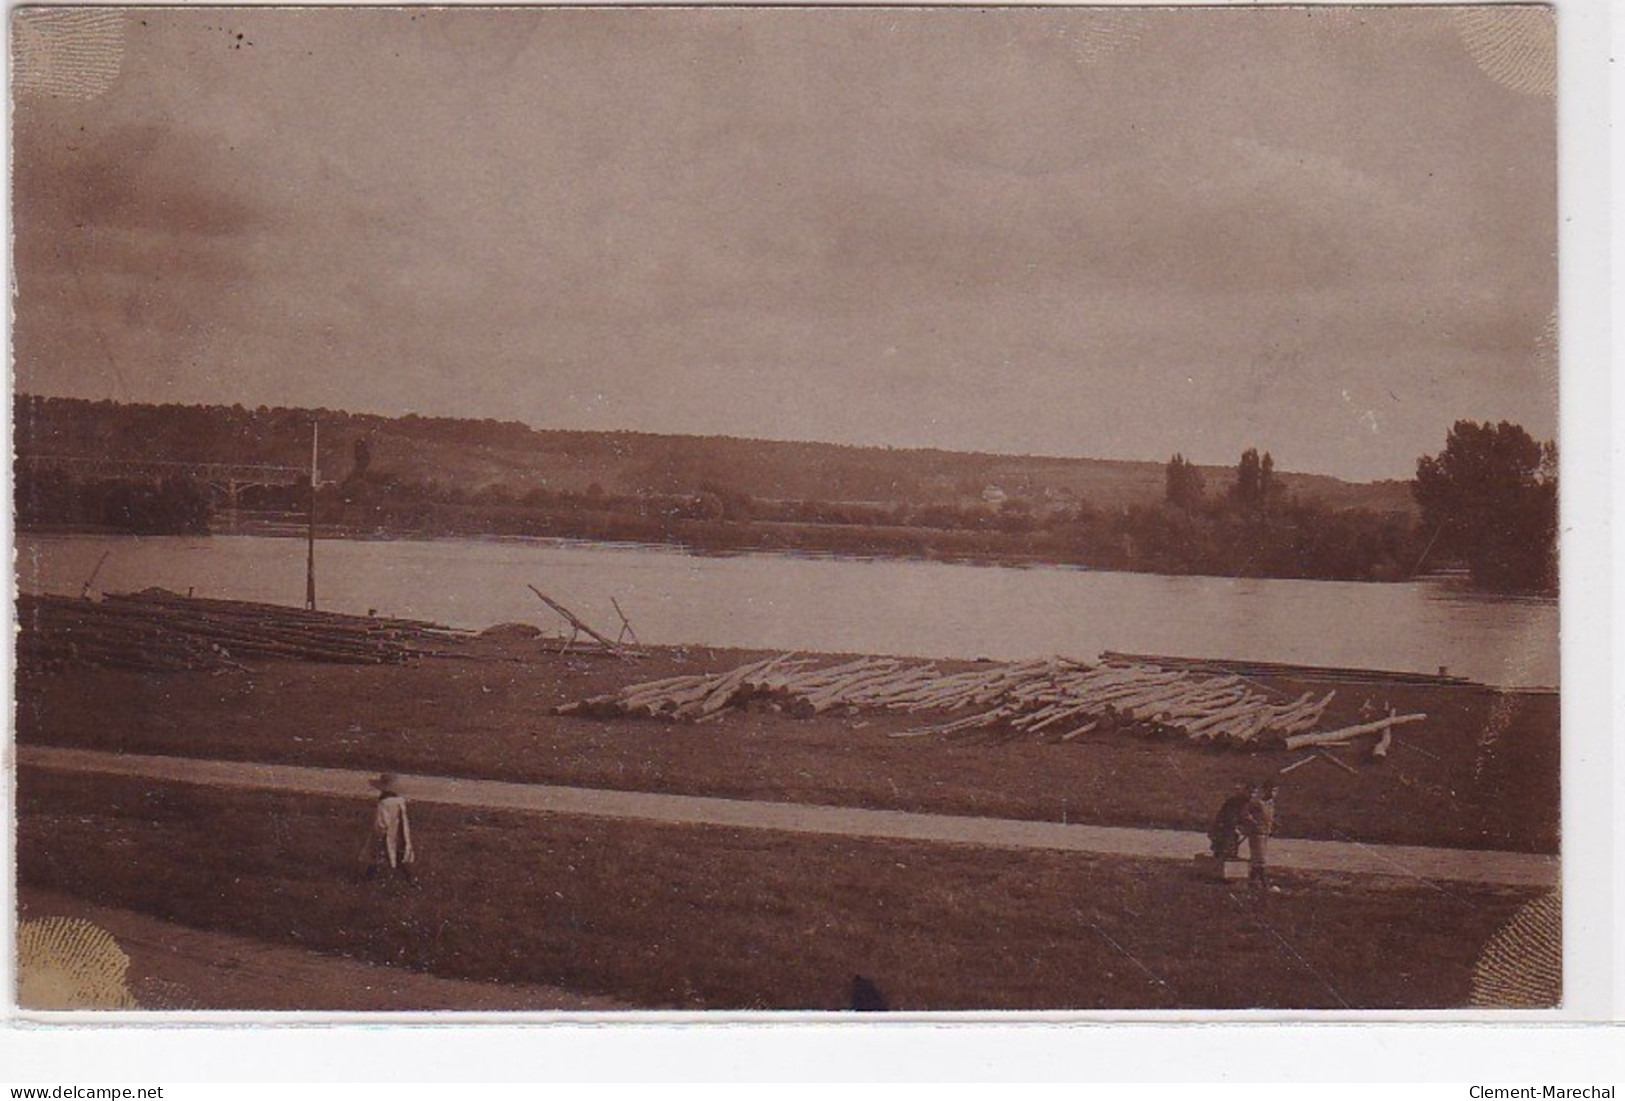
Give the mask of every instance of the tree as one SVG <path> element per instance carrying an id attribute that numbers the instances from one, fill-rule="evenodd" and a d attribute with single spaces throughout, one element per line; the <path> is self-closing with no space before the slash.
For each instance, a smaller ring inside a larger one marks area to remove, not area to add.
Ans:
<path id="1" fill-rule="evenodd" d="M 356 480 L 365 479 L 371 460 L 371 453 L 370 444 L 366 437 L 357 437 L 353 444 L 353 468 L 351 477 Z"/>
<path id="2" fill-rule="evenodd" d="M 1438 456 L 1421 456 L 1411 490 L 1438 551 L 1465 560 L 1475 584 L 1499 591 L 1553 590 L 1556 584 L 1557 454 L 1554 442 L 1539 443 L 1520 426 L 1504 421 L 1497 425 L 1462 420 L 1450 429 L 1445 448 Z"/>
<path id="3" fill-rule="evenodd" d="M 1175 453 L 1165 467 L 1165 498 L 1167 502 L 1177 507 L 1189 510 L 1200 504 L 1204 493 L 1204 481 L 1198 468 L 1179 453 Z"/>
<path id="4" fill-rule="evenodd" d="M 1236 479 L 1232 486 L 1231 493 L 1234 500 L 1245 508 L 1257 507 L 1262 498 L 1263 473 L 1259 454 L 1255 448 L 1249 448 L 1243 452 L 1237 467 Z"/>

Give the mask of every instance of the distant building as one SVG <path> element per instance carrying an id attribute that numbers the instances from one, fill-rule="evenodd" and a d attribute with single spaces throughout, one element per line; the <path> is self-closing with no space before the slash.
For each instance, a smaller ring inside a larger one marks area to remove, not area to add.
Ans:
<path id="1" fill-rule="evenodd" d="M 995 506 L 1003 504 L 1008 498 L 1008 494 L 998 485 L 988 485 L 983 491 L 981 496 L 984 502 Z"/>

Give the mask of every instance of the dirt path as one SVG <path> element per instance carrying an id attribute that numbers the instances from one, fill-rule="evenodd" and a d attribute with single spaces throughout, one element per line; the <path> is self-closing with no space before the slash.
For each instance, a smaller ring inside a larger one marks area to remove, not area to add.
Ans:
<path id="1" fill-rule="evenodd" d="M 19 917 L 22 922 L 57 916 L 84 919 L 111 934 L 130 961 L 125 984 L 142 1010 L 215 1011 L 223 1010 L 377 1012 L 606 1011 L 632 1008 L 607 998 L 589 997 L 546 985 L 484 983 L 449 979 L 215 931 L 198 930 L 128 910 L 97 905 L 63 893 L 24 886 L 19 893 Z"/>
<path id="2" fill-rule="evenodd" d="M 443 777 L 403 775 L 402 790 L 410 799 L 450 805 L 749 829 L 1080 852 L 1134 858 L 1186 861 L 1209 847 L 1205 836 L 1194 832 L 1109 827 L 540 785 Z M 1559 859 L 1548 855 L 1291 839 L 1271 839 L 1270 864 L 1286 869 L 1549 888 L 1558 885 Z M 369 773 L 347 770 L 159 756 L 126 755 L 45 746 L 18 746 L 16 752 L 19 766 L 139 777 L 220 787 L 286 791 L 344 797 L 367 797 Z"/>

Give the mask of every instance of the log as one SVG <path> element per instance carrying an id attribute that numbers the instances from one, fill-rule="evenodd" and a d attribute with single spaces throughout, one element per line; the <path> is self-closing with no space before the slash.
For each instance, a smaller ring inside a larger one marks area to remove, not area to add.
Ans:
<path id="1" fill-rule="evenodd" d="M 1319 722 L 1326 709 L 1336 694 L 1335 689 L 1307 709 L 1300 716 L 1276 724 L 1277 732 L 1283 736 L 1291 736 L 1308 730 Z"/>
<path id="2" fill-rule="evenodd" d="M 1454 685 L 1471 684 L 1466 678 L 1432 674 L 1276 663 L 1257 661 L 1234 661 L 1215 659 L 1198 659 L 1153 655 L 1127 654 L 1107 651 L 1100 656 L 1108 664 L 1131 663 L 1153 664 L 1167 668 L 1180 668 L 1201 671 L 1222 671 L 1250 676 L 1273 675 L 1296 677 L 1312 677 L 1317 680 L 1337 679 L 1356 683 L 1389 684 L 1397 683 Z"/>
<path id="3" fill-rule="evenodd" d="M 981 725 L 988 725 L 1005 717 L 1007 713 L 1004 708 L 995 708 L 937 726 L 894 733 L 894 737 L 907 737 L 931 734 L 946 734 Z"/>
<path id="4" fill-rule="evenodd" d="M 1041 721 L 1034 723 L 1027 728 L 1030 733 L 1035 733 L 1058 722 L 1075 717 L 1090 710 L 1086 704 L 1073 707 L 1061 709 Z M 1091 727 L 1095 724 L 1091 723 Z"/>
<path id="5" fill-rule="evenodd" d="M 1061 706 L 1057 704 L 1050 704 L 1034 710 L 1019 710 L 1010 720 L 1012 726 L 1032 732 L 1037 726 L 1041 726 L 1050 719 L 1065 714 Z"/>
<path id="6" fill-rule="evenodd" d="M 1332 731 L 1299 735 L 1287 738 L 1285 742 L 1286 749 L 1293 750 L 1304 746 L 1331 744 L 1367 734 L 1379 733 L 1394 727 L 1424 721 L 1427 717 L 1423 712 L 1389 717 L 1376 721 L 1343 728 Z"/>
<path id="7" fill-rule="evenodd" d="M 882 662 L 861 671 L 853 673 L 808 696 L 808 700 L 817 712 L 844 702 L 853 693 L 878 679 L 894 674 L 898 667 L 895 663 Z"/>
<path id="8" fill-rule="evenodd" d="M 315 624 L 368 630 L 393 629 L 447 636 L 463 635 L 467 633 L 425 621 L 359 616 L 280 605 L 261 604 L 243 601 L 188 597 L 150 591 L 131 594 L 106 594 L 99 607 L 115 606 L 165 615 L 178 611 L 191 615 L 210 614 L 246 618 L 256 622 L 274 621 L 299 626 Z"/>
<path id="9" fill-rule="evenodd" d="M 1379 740 L 1371 749 L 1371 756 L 1373 760 L 1380 761 L 1387 759 L 1393 740 L 1392 727 L 1384 730 Z"/>
<path id="10" fill-rule="evenodd" d="M 673 687 L 685 684 L 707 676 L 707 674 L 683 674 L 656 680 L 634 684 L 621 690 L 621 695 L 630 695 L 639 694 L 653 690 Z"/>
<path id="11" fill-rule="evenodd" d="M 1229 725 L 1252 710 L 1257 704 L 1256 698 L 1248 698 L 1214 712 L 1203 719 L 1187 725 L 1187 732 L 1192 734 L 1201 733 L 1211 729 Z"/>
<path id="12" fill-rule="evenodd" d="M 832 685 L 845 676 L 862 670 L 872 665 L 872 658 L 860 658 L 855 660 L 833 666 L 812 670 L 798 680 L 798 687 L 805 691 L 811 691 Z"/>
<path id="13" fill-rule="evenodd" d="M 303 611 L 295 617 L 281 606 L 185 598 L 163 593 L 109 594 L 101 603 L 52 597 L 31 597 L 19 599 L 19 621 L 31 632 L 48 634 L 68 644 L 68 648 L 46 646 L 36 652 L 83 664 L 111 664 L 134 668 L 215 670 L 240 667 L 230 654 L 318 661 L 369 663 L 403 660 L 426 652 L 418 643 L 453 640 L 456 632 L 394 620 L 399 626 L 381 628 L 375 619 Z"/>
<path id="14" fill-rule="evenodd" d="M 714 714 L 726 707 L 750 675 L 773 666 L 777 662 L 790 659 L 789 654 L 771 658 L 737 669 L 721 678 L 720 682 L 696 705 L 687 705 L 692 708 L 697 708 L 698 717 Z M 685 713 L 681 709 L 678 714 Z"/>
<path id="15" fill-rule="evenodd" d="M 590 700 L 572 707 L 607 714 L 671 714 L 686 720 L 708 721 L 745 695 L 772 696 L 795 714 L 811 714 L 838 706 L 879 708 L 910 712 L 929 710 L 956 711 L 976 703 L 973 713 L 942 723 L 889 734 L 898 738 L 1003 727 L 996 740 L 1027 738 L 1068 740 L 1103 727 L 1121 732 L 1184 737 L 1197 744 L 1245 745 L 1266 737 L 1279 744 L 1286 726 L 1316 722 L 1333 695 L 1316 700 L 1311 693 L 1277 704 L 1236 675 L 1121 667 L 1090 667 L 1059 659 L 1043 659 L 944 674 L 933 664 L 861 657 L 819 669 L 787 653 L 722 673 L 676 677 L 630 686 L 615 696 Z"/>

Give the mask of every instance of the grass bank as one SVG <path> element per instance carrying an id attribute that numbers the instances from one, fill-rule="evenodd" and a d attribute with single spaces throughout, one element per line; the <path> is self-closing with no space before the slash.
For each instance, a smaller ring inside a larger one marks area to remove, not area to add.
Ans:
<path id="1" fill-rule="evenodd" d="M 1283 878 L 1284 894 L 1262 896 L 1196 879 L 1185 866 L 956 846 L 850 840 L 420 806 L 413 813 L 421 857 L 416 885 L 356 882 L 353 861 L 370 814 L 367 801 L 250 793 L 24 770 L 19 780 L 18 867 L 22 882 L 178 922 L 466 980 L 541 983 L 652 1009 L 834 1009 L 844 1007 L 852 974 L 869 975 L 897 1009 L 1438 1008 L 1461 1005 L 1468 993 L 1472 963 L 1484 943 L 1529 895 L 1521 891 Z"/>
<path id="2" fill-rule="evenodd" d="M 378 667 L 260 661 L 237 673 L 140 673 L 105 670 L 18 671 L 18 741 L 119 751 L 402 771 L 594 787 L 1093 824 L 1203 829 L 1217 804 L 1238 784 L 1305 761 L 1306 752 L 1245 753 L 1109 734 L 1056 743 L 978 732 L 956 737 L 892 738 L 923 717 L 868 713 L 797 717 L 768 710 L 732 710 L 704 725 L 551 715 L 552 706 L 638 681 L 737 665 L 758 655 L 705 649 L 660 649 L 637 661 L 551 653 L 531 640 L 480 640 L 463 657 Z M 1277 677 L 1268 685 L 1288 695 L 1338 688 L 1323 725 L 1360 722 L 1363 704 L 1428 713 L 1427 722 L 1403 729 L 1386 763 L 1366 763 L 1352 750 L 1333 751 L 1346 767 L 1316 758 L 1285 775 L 1280 830 L 1288 836 L 1551 853 L 1559 837 L 1559 701 L 1552 695 L 1503 694 L 1458 686 L 1327 684 Z"/>

